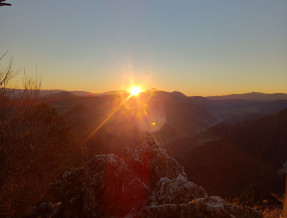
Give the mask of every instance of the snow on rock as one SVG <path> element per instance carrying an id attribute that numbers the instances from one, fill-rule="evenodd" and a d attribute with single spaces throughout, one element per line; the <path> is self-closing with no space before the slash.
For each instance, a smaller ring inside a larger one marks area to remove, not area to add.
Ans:
<path id="1" fill-rule="evenodd" d="M 160 179 L 155 190 L 152 195 L 151 199 L 152 203 L 150 204 L 155 205 L 157 205 L 175 203 L 173 204 L 187 203 L 191 201 L 192 200 L 200 198 L 206 198 L 207 196 L 205 189 L 189 181 L 184 177 L 180 174 L 178 177 L 171 180 L 165 177 Z"/>

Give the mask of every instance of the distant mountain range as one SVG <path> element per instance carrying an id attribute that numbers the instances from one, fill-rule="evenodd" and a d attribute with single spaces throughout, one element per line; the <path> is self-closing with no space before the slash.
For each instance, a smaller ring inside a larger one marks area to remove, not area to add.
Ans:
<path id="1" fill-rule="evenodd" d="M 177 91 L 171 92 L 166 92 L 155 89 L 145 91 L 142 95 L 144 95 L 155 92 L 158 97 L 160 93 L 164 93 L 177 101 L 186 104 L 191 104 L 199 107 L 206 112 L 207 112 L 214 118 L 212 124 L 208 118 L 208 124 L 213 125 L 222 122 L 234 123 L 235 122 L 242 122 L 246 120 L 252 120 L 260 118 L 266 115 L 274 114 L 287 107 L 287 94 L 281 93 L 268 94 L 255 92 L 242 94 L 236 94 L 220 96 L 211 96 L 207 97 L 197 96 L 187 96 L 182 93 Z M 111 97 L 119 95 L 128 95 L 128 93 L 124 91 L 112 91 L 101 93 L 95 93 L 83 91 L 46 90 L 41 90 L 40 95 L 48 98 L 50 102 L 53 102 L 55 107 L 63 114 L 71 110 L 71 106 L 77 104 L 74 102 L 80 102 L 84 99 L 77 99 L 80 97 L 110 96 Z M 24 90 L 17 89 L 9 90 L 12 97 L 16 97 Z M 68 105 L 64 102 L 70 101 Z"/>
<path id="2" fill-rule="evenodd" d="M 215 100 L 243 100 L 260 101 L 266 101 L 283 100 L 287 100 L 287 94 L 283 93 L 278 93 L 268 94 L 256 92 L 252 92 L 252 93 L 239 94 L 235 94 L 218 96 L 211 96 L 207 97 L 208 99 Z"/>
<path id="3" fill-rule="evenodd" d="M 257 92 L 255 92 L 239 94 L 221 95 L 204 97 L 200 96 L 186 96 L 186 95 L 182 93 L 177 91 L 172 91 L 171 94 L 182 98 L 186 97 L 190 97 L 194 100 L 233 100 L 264 101 L 285 100 L 287 100 L 287 94 L 285 93 L 275 93 L 269 94 Z M 70 93 L 77 96 L 86 96 L 103 95 L 107 95 L 120 93 L 124 93 L 126 91 L 109 91 L 101 93 L 96 93 L 84 91 L 70 91 L 58 89 L 54 89 L 50 90 L 40 90 L 41 94 L 49 95 L 52 94 L 62 93 L 67 92 L 65 93 Z M 7 89 L 15 95 L 20 93 L 24 90 L 20 89 Z M 154 88 L 152 89 L 146 91 L 148 92 L 152 92 L 161 91 Z"/>
<path id="4" fill-rule="evenodd" d="M 83 96 L 98 95 L 97 93 L 93 93 L 84 91 L 69 91 L 63 90 L 54 89 L 50 90 L 39 90 L 40 96 L 47 96 L 61 93 L 61 94 L 65 93 L 69 93 L 78 96 Z M 15 97 L 19 96 L 23 91 L 23 89 L 6 89 L 10 96 Z"/>
<path id="5" fill-rule="evenodd" d="M 165 93 L 164 95 L 176 100 L 177 101 L 186 104 L 190 104 L 198 106 L 205 111 L 214 117 L 214 124 L 222 122 L 234 123 L 235 122 L 242 122 L 246 120 L 252 120 L 260 118 L 266 115 L 274 114 L 287 107 L 287 94 L 281 93 L 268 94 L 253 92 L 254 93 L 239 94 L 235 94 L 223 96 L 213 96 L 209 97 L 193 96 L 189 97 L 180 92 L 176 91 L 170 93 L 154 89 L 145 92 L 144 95 L 148 95 L 148 93 L 156 93 L 156 96 L 161 96 Z M 51 91 L 43 91 L 52 102 L 56 101 L 62 105 L 60 101 L 66 101 L 69 99 L 74 99 L 78 97 L 98 96 L 111 96 L 111 98 L 118 95 L 129 94 L 123 91 L 113 91 L 101 93 L 95 93 L 80 91 L 73 91 L 53 90 Z M 68 107 L 64 108 L 58 108 L 58 104 L 55 105 L 60 111 L 62 113 L 72 109 Z"/>
<path id="6" fill-rule="evenodd" d="M 109 143 L 115 146 L 122 144 L 133 144 L 144 135 L 146 131 L 153 131 L 161 141 L 168 141 L 179 137 L 196 133 L 205 129 L 218 120 L 200 106 L 193 103 L 186 97 L 179 97 L 171 93 L 160 91 L 148 91 L 136 97 L 131 98 L 121 107 L 117 111 L 109 120 L 91 140 L 98 142 L 93 144 L 104 147 L 102 142 L 106 142 L 105 138 L 110 138 Z M 124 101 L 129 94 L 121 92 L 111 92 L 97 95 L 77 96 L 69 92 L 61 92 L 52 94 L 47 97 L 48 102 L 62 114 L 64 115 L 67 121 L 75 132 L 82 137 L 88 134 L 92 131 L 111 113 Z M 125 135 L 124 139 L 121 135 Z"/>

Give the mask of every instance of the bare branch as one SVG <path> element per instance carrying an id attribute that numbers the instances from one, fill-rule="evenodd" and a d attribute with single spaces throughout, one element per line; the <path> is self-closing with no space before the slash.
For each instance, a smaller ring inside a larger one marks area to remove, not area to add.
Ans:
<path id="1" fill-rule="evenodd" d="M 0 7 L 3 6 L 11 6 L 11 4 L 9 3 L 5 3 L 6 0 L 0 0 Z"/>

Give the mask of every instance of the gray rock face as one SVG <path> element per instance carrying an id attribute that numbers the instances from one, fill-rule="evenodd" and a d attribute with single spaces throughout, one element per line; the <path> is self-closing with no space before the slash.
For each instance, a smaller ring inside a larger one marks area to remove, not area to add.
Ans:
<path id="1" fill-rule="evenodd" d="M 165 177 L 160 179 L 155 190 L 152 195 L 151 199 L 152 203 L 150 204 L 155 205 L 169 204 L 173 203 L 174 204 L 187 203 L 195 199 L 202 198 L 206 198 L 207 196 L 205 189 L 191 182 L 187 181 L 187 179 L 181 175 L 178 176 L 178 177 L 171 180 Z"/>
<path id="2" fill-rule="evenodd" d="M 162 147 L 152 138 L 147 138 L 142 145 L 127 150 L 125 157 L 121 158 L 113 154 L 101 155 L 97 155 L 84 164 L 83 167 L 65 172 L 54 184 L 55 202 L 62 202 L 60 203 L 43 203 L 32 217 L 128 217 L 261 217 L 261 214 L 256 211 L 246 207 L 239 207 L 225 203 L 220 197 L 207 197 L 206 191 L 201 187 L 187 180 L 183 167 L 174 159 L 168 155 Z"/>

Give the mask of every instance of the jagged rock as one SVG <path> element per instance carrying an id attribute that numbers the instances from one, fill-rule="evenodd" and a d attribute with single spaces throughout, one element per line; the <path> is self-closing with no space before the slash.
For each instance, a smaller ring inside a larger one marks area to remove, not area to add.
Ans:
<path id="1" fill-rule="evenodd" d="M 161 145 L 156 140 L 151 137 L 149 137 L 144 140 L 142 144 L 128 149 L 126 151 L 124 160 L 132 170 L 145 184 L 149 185 L 152 189 L 155 188 L 160 178 L 165 177 L 171 179 L 175 178 L 179 175 L 181 175 L 185 178 L 187 178 L 186 174 L 183 168 L 175 159 L 168 155 L 165 149 L 161 147 Z"/>
<path id="2" fill-rule="evenodd" d="M 90 195 L 92 199 L 97 204 L 102 203 L 97 200 L 101 197 L 101 201 L 104 202 L 105 210 L 108 214 L 113 215 L 125 215 L 131 210 L 135 209 L 139 210 L 143 209 L 146 202 L 146 199 L 149 191 L 149 187 L 145 185 L 142 181 L 133 174 L 129 169 L 125 162 L 115 155 L 98 155 L 94 160 L 95 162 L 88 165 L 87 170 L 87 175 L 93 175 L 88 186 L 91 191 Z M 102 158 L 106 158 L 103 171 L 99 173 L 95 174 L 93 172 L 94 170 L 92 166 L 99 166 L 98 161 L 100 157 Z M 102 190 L 103 192 L 101 196 L 97 195 L 99 190 Z"/>
<path id="3" fill-rule="evenodd" d="M 225 203 L 223 199 L 217 196 L 212 196 L 214 197 L 200 198 L 195 200 L 189 203 L 185 204 L 170 204 L 156 205 L 150 206 L 145 209 L 144 217 L 149 218 L 155 218 L 159 217 L 164 218 L 184 218 L 188 217 L 193 218 L 237 218 L 259 218 L 263 217 L 262 214 L 257 211 L 247 207 L 236 206 Z"/>
<path id="4" fill-rule="evenodd" d="M 59 212 L 60 214 L 59 218 L 60 217 L 71 217 L 73 214 L 73 217 L 81 217 L 84 211 L 84 189 L 83 185 L 85 178 L 85 172 L 83 168 L 76 168 L 78 169 L 73 169 L 69 171 L 64 172 L 60 179 L 57 180 L 54 185 L 53 190 L 55 197 L 63 203 L 63 209 Z"/>
<path id="5" fill-rule="evenodd" d="M 178 176 L 178 177 L 171 180 L 165 177 L 160 179 L 155 190 L 152 195 L 151 199 L 152 203 L 150 204 L 154 205 L 169 204 L 173 203 L 174 204 L 187 203 L 191 201 L 192 200 L 200 198 L 206 198 L 207 196 L 205 189 L 193 183 L 188 181 L 186 178 L 181 175 Z"/>
<path id="6" fill-rule="evenodd" d="M 67 217 L 71 216 L 82 217 L 114 216 L 117 215 L 123 216 L 132 211 L 136 211 L 139 213 L 144 209 L 149 191 L 149 187 L 147 186 L 129 170 L 125 162 L 117 156 L 112 154 L 106 155 L 97 155 L 84 166 L 84 167 L 64 173 L 61 179 L 56 182 L 55 189 L 57 195 L 61 197 L 65 205 L 63 216 Z"/>
<path id="7" fill-rule="evenodd" d="M 236 206 L 225 203 L 220 197 L 207 197 L 206 191 L 201 187 L 187 180 L 183 167 L 174 159 L 169 156 L 156 140 L 149 138 L 141 145 L 127 150 L 125 157 L 121 158 L 114 154 L 98 155 L 86 162 L 81 168 L 73 169 L 64 173 L 54 184 L 55 201 L 61 201 L 60 205 L 53 203 L 43 203 L 36 212 L 36 217 L 56 217 L 166 217 L 261 217 L 260 213 L 249 208 Z"/>

